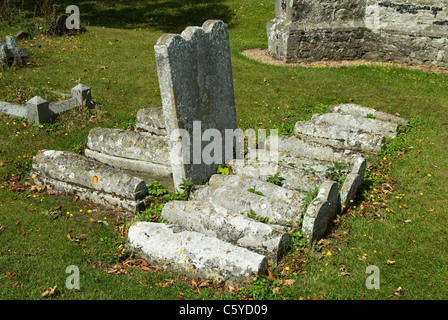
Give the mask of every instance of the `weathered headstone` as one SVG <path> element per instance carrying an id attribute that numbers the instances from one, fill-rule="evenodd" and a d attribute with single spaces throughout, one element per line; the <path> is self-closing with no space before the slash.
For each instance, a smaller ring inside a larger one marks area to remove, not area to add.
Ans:
<path id="1" fill-rule="evenodd" d="M 24 48 L 19 48 L 16 37 L 12 36 L 5 37 L 5 42 L 0 41 L 0 63 L 10 64 L 13 62 L 15 62 L 17 66 L 22 67 L 24 64 L 24 58 L 27 57 L 27 50 Z"/>
<path id="2" fill-rule="evenodd" d="M 169 34 L 162 36 L 158 41 L 155 48 L 158 75 L 162 101 L 162 105 L 170 148 L 170 159 L 172 167 L 174 183 L 177 188 L 181 184 L 183 179 L 191 179 L 193 183 L 199 184 L 213 175 L 219 166 L 233 157 L 233 148 L 226 149 L 226 141 L 225 136 L 228 129 L 233 133 L 237 126 L 228 31 L 226 24 L 218 20 L 208 20 L 200 27 L 188 27 L 181 35 Z M 210 139 L 216 147 L 209 150 L 207 143 Z M 214 158 L 213 163 L 204 160 L 204 156 Z M 205 131 L 212 134 L 206 137 L 202 137 Z"/>

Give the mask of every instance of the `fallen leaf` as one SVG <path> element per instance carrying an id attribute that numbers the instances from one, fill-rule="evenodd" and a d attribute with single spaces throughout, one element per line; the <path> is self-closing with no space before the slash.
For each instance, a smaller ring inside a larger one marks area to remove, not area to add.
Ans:
<path id="1" fill-rule="evenodd" d="M 351 274 L 348 271 L 348 270 L 345 265 L 341 265 L 340 267 L 341 275 L 344 276 L 348 276 Z"/>
<path id="2" fill-rule="evenodd" d="M 410 240 L 414 243 L 415 243 L 415 239 L 411 236 L 410 235 L 406 235 L 409 240 Z"/>
<path id="3" fill-rule="evenodd" d="M 177 298 L 178 297 L 180 299 L 184 299 L 185 294 L 181 292 L 178 292 Z"/>
<path id="4" fill-rule="evenodd" d="M 294 282 L 295 284 L 295 280 L 293 279 L 286 279 L 288 280 L 284 280 L 283 283 L 285 286 L 291 286 Z"/>
<path id="5" fill-rule="evenodd" d="M 358 255 L 357 256 L 358 260 L 361 261 L 365 260 L 367 257 L 363 255 L 362 257 Z"/>
<path id="6" fill-rule="evenodd" d="M 90 222 L 95 223 L 99 221 L 93 218 L 90 218 Z"/>
<path id="7" fill-rule="evenodd" d="M 401 286 L 399 287 L 395 290 L 395 295 L 398 296 L 402 296 L 404 293 L 402 288 Z"/>
<path id="8" fill-rule="evenodd" d="M 42 185 L 32 185 L 30 189 L 30 191 L 42 192 L 42 191 L 46 190 L 46 186 Z"/>
<path id="9" fill-rule="evenodd" d="M 276 288 L 273 288 L 272 292 L 275 294 L 280 294 L 280 288 L 278 287 L 274 287 Z"/>
<path id="10" fill-rule="evenodd" d="M 274 278 L 270 270 L 268 269 L 267 269 L 270 280 L 274 280 Z"/>
<path id="11" fill-rule="evenodd" d="M 198 286 L 197 279 L 192 279 L 191 282 L 192 287 L 194 288 L 196 288 L 192 291 L 199 294 L 201 293 L 199 288 Z"/>
<path id="12" fill-rule="evenodd" d="M 42 294 L 41 296 L 44 297 L 49 297 L 55 295 L 58 291 L 57 286 L 55 286 L 52 288 L 50 287 L 45 290 Z"/>

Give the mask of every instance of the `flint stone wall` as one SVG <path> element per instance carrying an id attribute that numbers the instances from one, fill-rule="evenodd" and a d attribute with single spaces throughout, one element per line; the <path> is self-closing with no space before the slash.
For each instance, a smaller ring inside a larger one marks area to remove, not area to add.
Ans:
<path id="1" fill-rule="evenodd" d="M 366 59 L 398 62 L 404 63 L 448 65 L 448 58 L 447 54 L 448 40 L 446 36 L 448 29 L 448 1 L 422 0 L 407 1 L 403 0 L 386 1 L 370 0 L 328 0 L 323 2 L 307 0 L 276 0 L 276 17 L 267 24 L 267 31 L 269 48 L 267 53 L 281 60 L 288 62 L 302 61 Z"/>

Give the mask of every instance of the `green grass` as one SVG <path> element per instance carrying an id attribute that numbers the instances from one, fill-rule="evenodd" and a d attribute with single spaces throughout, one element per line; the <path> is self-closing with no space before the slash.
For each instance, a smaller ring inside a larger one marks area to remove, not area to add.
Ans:
<path id="1" fill-rule="evenodd" d="M 34 38 L 20 42 L 30 53 L 25 69 L 0 69 L 0 101 L 24 102 L 36 95 L 55 100 L 52 91 L 68 93 L 78 82 L 90 86 L 98 105 L 97 110 L 67 113 L 55 123 L 38 126 L 5 117 L 0 118 L 0 182 L 0 203 L 0 299 L 40 299 L 46 288 L 58 286 L 60 293 L 51 299 L 178 299 L 182 294 L 185 299 L 231 299 L 252 297 L 270 299 L 446 299 L 448 255 L 446 251 L 448 226 L 446 193 L 448 165 L 447 135 L 448 75 L 396 68 L 361 66 L 337 68 L 312 68 L 271 66 L 252 61 L 240 53 L 243 49 L 267 46 L 265 25 L 274 15 L 273 2 L 265 0 L 189 1 L 179 3 L 171 1 L 83 1 L 79 4 L 84 24 L 89 31 L 80 35 L 57 37 L 33 33 Z M 189 281 L 167 273 L 145 270 L 131 265 L 124 274 L 110 274 L 107 270 L 132 257 L 120 247 L 126 238 L 120 231 L 129 222 L 115 217 L 114 212 L 91 207 L 87 204 L 67 198 L 27 189 L 21 193 L 10 189 L 18 184 L 14 179 L 27 176 L 33 156 L 41 149 L 82 151 L 90 129 L 98 126 L 126 128 L 132 126 L 137 111 L 144 107 L 157 107 L 161 105 L 153 47 L 162 33 L 182 31 L 188 25 L 200 25 L 209 18 L 224 20 L 229 23 L 237 117 L 240 128 L 279 128 L 281 134 L 290 133 L 296 121 L 305 119 L 325 106 L 338 103 L 356 103 L 416 120 L 417 125 L 413 131 L 393 142 L 369 170 L 363 192 L 346 214 L 338 217 L 330 234 L 322 242 L 306 246 L 297 235 L 290 251 L 277 267 L 271 266 L 272 279 L 262 278 L 252 287 L 232 294 L 218 286 L 201 287 L 198 294 Z M 78 265 L 81 273 L 81 290 L 65 289 L 66 269 L 68 265 Z M 380 268 L 380 290 L 366 290 L 366 267 L 373 264 Z M 33 32 L 32 21 L 21 25 L 0 25 L 0 38 L 23 29 Z M 36 1 L 24 3 L 24 13 L 34 5 Z M 402 287 L 403 295 L 394 294 L 397 287 Z M 72 3 L 60 1 L 62 7 Z M 396 262 L 387 266 L 387 260 Z"/>

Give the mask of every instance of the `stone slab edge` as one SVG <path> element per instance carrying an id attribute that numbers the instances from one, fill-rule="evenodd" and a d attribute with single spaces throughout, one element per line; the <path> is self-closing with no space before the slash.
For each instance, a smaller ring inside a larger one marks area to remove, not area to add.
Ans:
<path id="1" fill-rule="evenodd" d="M 196 277 L 243 286 L 251 284 L 261 275 L 265 274 L 267 269 L 267 258 L 244 248 L 238 247 L 213 237 L 207 236 L 197 232 L 187 231 L 178 226 L 160 223 L 142 222 L 137 222 L 129 228 L 127 246 L 139 254 L 150 264 L 162 268 L 167 271 L 190 277 Z"/>
<path id="2" fill-rule="evenodd" d="M 35 185 L 44 185 L 53 190 L 59 192 L 69 195 L 73 195 L 78 196 L 80 200 L 94 203 L 95 204 L 110 208 L 119 208 L 130 213 L 133 213 L 141 211 L 145 209 L 145 199 L 139 200 L 133 200 L 120 198 L 112 194 L 106 193 L 83 187 L 71 184 L 48 177 L 37 171 L 31 171 L 30 175 L 35 178 L 32 179 Z"/>
<path id="3" fill-rule="evenodd" d="M 111 166 L 122 169 L 151 174 L 156 174 L 160 176 L 171 176 L 171 167 L 159 164 L 146 161 L 125 158 L 109 155 L 92 150 L 87 148 L 85 151 L 85 156 Z"/>

